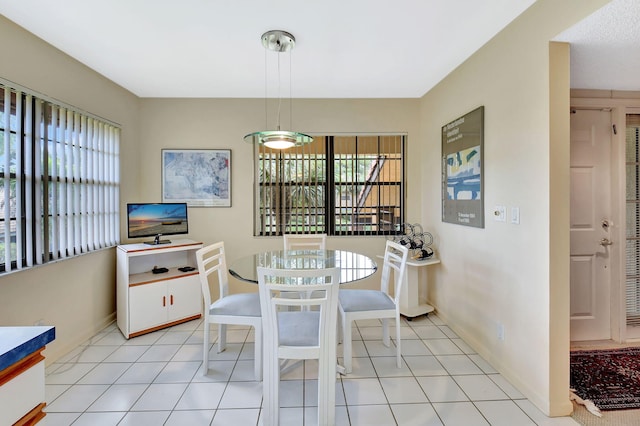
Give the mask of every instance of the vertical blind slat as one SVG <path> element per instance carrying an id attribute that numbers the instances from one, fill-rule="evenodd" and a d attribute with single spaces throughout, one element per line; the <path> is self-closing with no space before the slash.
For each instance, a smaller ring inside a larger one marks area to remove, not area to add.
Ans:
<path id="1" fill-rule="evenodd" d="M 110 197 L 108 211 L 110 216 L 109 221 L 109 228 L 107 245 L 111 245 L 115 244 L 114 236 L 119 229 L 118 224 L 117 204 L 118 200 L 117 193 L 118 184 L 119 179 L 117 173 L 117 165 L 116 158 L 118 134 L 117 130 L 110 126 L 109 130 L 110 134 L 109 153 L 109 187 Z"/>
<path id="2" fill-rule="evenodd" d="M 16 246 L 15 250 L 16 256 L 16 265 L 17 269 L 23 269 L 23 247 L 22 218 L 24 217 L 23 206 L 23 179 L 15 179 L 15 197 L 16 201 L 15 212 L 15 232 Z M 16 153 L 15 170 L 16 176 L 22 176 L 23 172 L 23 144 L 17 142 L 16 147 Z M 21 93 L 16 93 L 16 117 L 23 117 L 23 98 Z M 21 119 L 16 120 L 16 139 L 20 139 L 20 137 L 23 133 L 23 123 Z"/>
<path id="3" fill-rule="evenodd" d="M 73 255 L 73 218 L 72 203 L 73 199 L 71 191 L 72 187 L 71 179 L 72 157 L 71 141 L 73 126 L 73 119 L 72 112 L 65 109 L 66 121 L 66 125 L 64 134 L 64 138 L 62 142 L 63 154 L 65 161 L 65 166 L 63 170 L 64 180 L 64 188 L 65 198 L 63 206 L 64 212 L 63 216 L 65 227 L 63 233 L 66 248 L 63 254 L 64 258 Z"/>
<path id="4" fill-rule="evenodd" d="M 113 189 L 112 185 L 113 179 L 113 167 L 112 158 L 113 146 L 112 148 L 113 140 L 113 132 L 111 128 L 106 128 L 106 141 L 105 160 L 106 164 L 105 171 L 106 196 L 105 211 L 107 216 L 105 222 L 106 226 L 105 237 L 105 245 L 110 245 L 110 237 L 112 233 L 113 222 L 112 209 L 112 205 Z"/>
<path id="5" fill-rule="evenodd" d="M 34 122 L 38 123 L 35 127 L 36 132 L 34 135 L 33 147 L 34 145 L 34 198 L 35 238 L 35 248 L 34 253 L 36 264 L 42 264 L 44 260 L 44 223 L 47 219 L 44 215 L 43 205 L 44 191 L 43 187 L 44 183 L 42 178 L 43 170 L 42 166 L 46 143 L 47 135 L 42 102 L 35 100 L 35 107 Z"/>
<path id="6" fill-rule="evenodd" d="M 92 182 L 92 194 L 93 206 L 92 210 L 93 228 L 93 249 L 99 249 L 99 228 L 98 223 L 99 219 L 98 214 L 99 209 L 98 176 L 98 142 L 99 134 L 98 123 L 93 122 L 92 155 L 92 163 L 93 163 L 91 176 Z"/>
<path id="7" fill-rule="evenodd" d="M 88 236 L 87 232 L 88 222 L 87 218 L 88 214 L 87 201 L 87 146 L 88 125 L 86 116 L 82 116 L 80 125 L 83 130 L 80 134 L 78 141 L 79 145 L 79 200 L 80 224 L 80 240 L 79 244 L 81 253 L 88 252 Z"/>
<path id="8" fill-rule="evenodd" d="M 50 134 L 50 141 L 46 141 L 50 147 L 49 153 L 50 157 L 50 170 L 51 176 L 49 189 L 50 193 L 49 211 L 50 215 L 51 233 L 51 237 L 49 242 L 53 260 L 58 258 L 59 248 L 58 199 L 58 190 L 59 186 L 58 177 L 58 156 L 57 149 L 59 137 L 58 116 L 58 110 L 55 106 L 51 106 L 51 121 L 49 124 L 51 130 Z M 48 159 L 43 158 L 43 161 L 48 161 Z"/>
<path id="9" fill-rule="evenodd" d="M 72 204 L 73 217 L 72 217 L 74 230 L 73 235 L 73 240 L 74 254 L 79 254 L 82 252 L 81 247 L 81 231 L 82 233 L 80 217 L 80 193 L 79 189 L 80 181 L 80 163 L 79 140 L 79 136 L 81 131 L 80 122 L 80 115 L 76 112 L 73 113 L 73 133 L 71 150 L 73 167 L 70 173 L 73 179 L 72 184 L 73 189 L 72 194 L 73 199 Z"/>
<path id="10" fill-rule="evenodd" d="M 87 180 L 88 186 L 88 228 L 87 232 L 88 238 L 89 250 L 93 250 L 97 248 L 95 243 L 96 239 L 96 222 L 95 213 L 97 209 L 96 203 L 97 201 L 95 191 L 95 187 L 96 183 L 94 174 L 96 169 L 95 158 L 95 121 L 90 118 L 88 125 L 88 158 L 87 162 L 88 166 Z"/>
<path id="11" fill-rule="evenodd" d="M 66 135 L 66 112 L 64 108 L 58 109 L 58 118 L 59 122 L 58 129 L 58 137 L 55 142 L 56 148 L 56 161 L 58 172 L 57 190 L 58 194 L 58 201 L 56 219 L 59 231 L 58 237 L 58 257 L 62 258 L 66 257 L 66 218 L 66 202 L 65 165 L 65 151 L 64 142 Z"/>
<path id="12" fill-rule="evenodd" d="M 114 227 L 112 234 L 112 245 L 116 245 L 119 239 L 117 237 L 120 227 L 120 218 L 118 204 L 119 206 L 120 194 L 119 188 L 120 184 L 120 175 L 119 160 L 118 162 L 120 151 L 119 152 L 120 138 L 120 129 L 114 128 L 115 137 L 114 142 L 114 154 L 113 158 L 114 168 L 114 187 L 115 189 L 112 209 L 114 218 L 115 216 Z"/>
<path id="13" fill-rule="evenodd" d="M 25 98 L 25 115 L 24 148 L 25 168 L 24 166 L 25 186 L 25 212 L 24 216 L 25 220 L 25 259 L 27 267 L 34 265 L 34 236 L 33 227 L 34 207 L 32 202 L 34 194 L 33 188 L 34 180 L 34 163 L 33 159 L 35 146 L 32 142 L 36 136 L 33 133 L 38 130 L 34 128 L 34 119 L 32 106 L 32 97 L 28 94 Z"/>
<path id="14" fill-rule="evenodd" d="M 67 110 L 62 107 L 59 111 L 60 129 L 58 142 L 58 146 L 59 182 L 59 193 L 58 220 L 60 229 L 59 240 L 60 258 L 67 258 L 68 243 L 67 202 L 67 170 L 66 157 L 67 145 L 66 141 L 68 132 Z"/>
<path id="15" fill-rule="evenodd" d="M 4 89 L 4 95 L 3 112 L 4 120 L 3 124 L 4 134 L 4 153 L 5 151 L 3 170 L 3 185 L 5 194 L 9 194 L 10 192 L 10 162 L 11 158 L 10 151 L 11 129 L 10 125 L 11 109 L 12 104 L 11 99 L 12 94 L 10 90 Z M 4 256 L 6 265 L 9 265 L 9 271 L 11 267 L 11 220 L 10 202 L 5 201 L 4 208 L 4 233 L 5 251 Z M 5 200 L 9 199 L 5 195 Z"/>
<path id="16" fill-rule="evenodd" d="M 106 225 L 105 220 L 106 218 L 105 209 L 106 189 L 104 185 L 105 183 L 105 145 L 106 141 L 105 132 L 105 126 L 100 123 L 98 127 L 99 129 L 99 135 L 98 150 L 100 155 L 98 157 L 99 170 L 98 177 L 98 186 L 99 200 L 98 211 L 99 219 L 98 223 L 99 227 L 99 234 L 98 247 L 101 248 L 105 246 Z"/>
<path id="17" fill-rule="evenodd" d="M 105 141 L 104 126 L 101 122 L 99 125 L 99 136 L 98 149 L 101 155 L 99 155 L 98 160 L 99 167 L 98 180 L 99 184 L 98 189 L 99 194 L 98 198 L 99 202 L 98 209 L 99 219 L 98 223 L 99 227 L 99 234 L 98 247 L 101 248 L 105 246 L 105 217 L 104 210 L 105 204 L 104 171 L 105 167 L 104 148 Z"/>
<path id="18" fill-rule="evenodd" d="M 94 151 L 93 155 L 94 163 L 94 173 L 93 177 L 94 181 L 94 197 L 93 195 L 94 203 L 94 245 L 95 249 L 100 248 L 100 196 L 101 196 L 99 187 L 100 183 L 100 172 L 99 174 L 100 166 L 99 162 L 100 142 L 100 126 L 98 122 L 94 122 Z"/>

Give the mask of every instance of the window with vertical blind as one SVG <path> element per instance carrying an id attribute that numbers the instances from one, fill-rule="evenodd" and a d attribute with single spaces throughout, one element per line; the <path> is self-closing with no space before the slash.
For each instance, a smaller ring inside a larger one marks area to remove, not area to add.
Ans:
<path id="1" fill-rule="evenodd" d="M 0 271 L 7 272 L 66 258 L 117 244 L 119 239 L 119 126 L 0 80 L 0 246 Z"/>
<path id="2" fill-rule="evenodd" d="M 640 114 L 628 114 L 626 120 L 626 181 L 626 309 L 627 325 L 634 326 L 640 326 Z"/>
<path id="3" fill-rule="evenodd" d="M 262 145 L 256 145 L 255 234 L 263 236 L 303 233 L 325 233 L 329 235 L 387 235 L 397 233 L 404 218 L 404 135 L 355 135 L 351 136 L 314 136 L 314 142 L 302 146 L 283 150 L 270 149 Z"/>

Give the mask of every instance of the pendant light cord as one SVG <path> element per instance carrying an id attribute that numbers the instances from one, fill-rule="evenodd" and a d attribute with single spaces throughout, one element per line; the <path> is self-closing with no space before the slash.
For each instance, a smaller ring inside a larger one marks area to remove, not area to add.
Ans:
<path id="1" fill-rule="evenodd" d="M 289 53 L 289 91 L 289 96 L 290 114 L 290 118 L 289 129 L 293 131 L 292 120 L 293 122 L 292 109 L 293 98 L 292 91 L 292 82 L 293 78 L 292 73 L 292 52 L 291 50 L 287 53 Z"/>
<path id="2" fill-rule="evenodd" d="M 265 128 L 268 128 L 268 98 L 267 100 L 268 92 L 267 88 L 268 82 L 268 74 L 267 53 L 267 49 L 264 49 L 264 93 L 265 93 L 264 97 L 265 119 Z"/>
<path id="3" fill-rule="evenodd" d="M 279 132 L 280 130 L 280 123 L 281 101 L 281 79 L 280 58 L 280 52 L 277 52 L 278 62 L 277 61 L 278 77 L 278 103 L 277 116 L 277 120 L 276 127 Z"/>
<path id="4" fill-rule="evenodd" d="M 265 48 L 264 54 L 265 68 L 265 127 L 268 127 L 268 67 L 268 50 L 275 50 L 277 57 L 277 64 L 278 82 L 277 89 L 278 101 L 276 119 L 276 130 L 280 131 L 282 95 L 281 92 L 281 67 L 280 54 L 286 50 L 276 49 L 271 49 Z M 289 55 L 289 91 L 290 121 L 289 128 L 292 124 L 292 102 L 292 53 L 290 48 L 286 51 Z M 279 48 L 280 46 L 280 42 L 276 41 Z"/>

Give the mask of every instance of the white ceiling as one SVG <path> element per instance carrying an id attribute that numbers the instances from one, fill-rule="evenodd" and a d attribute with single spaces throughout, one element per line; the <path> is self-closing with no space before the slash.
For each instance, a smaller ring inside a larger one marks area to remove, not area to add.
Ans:
<path id="1" fill-rule="evenodd" d="M 179 2 L 163 0 L 0 0 L 1 14 L 140 97 L 264 97 L 268 87 L 270 97 L 279 95 L 301 98 L 417 98 L 424 94 L 532 4 L 535 0 L 228 0 L 183 0 Z M 615 19 L 615 31 L 594 17 L 557 38 L 572 43 L 572 69 L 581 68 L 579 72 L 572 72 L 572 87 L 637 90 L 640 86 L 635 75 L 624 79 L 623 71 L 609 55 L 617 52 L 617 41 L 628 35 L 639 41 L 639 0 L 614 0 L 600 19 Z M 277 61 L 268 56 L 260 41 L 261 34 L 272 29 L 286 30 L 296 36 L 296 45 L 290 58 L 285 54 L 280 74 L 286 89 L 277 89 Z M 625 39 L 627 57 L 631 46 L 640 54 L 639 44 Z M 632 18 L 620 19 L 620 9 L 635 11 Z M 601 77 L 614 74 L 617 88 Z M 293 93 L 288 93 L 290 70 Z M 592 64 L 594 56 L 599 66 Z"/>
<path id="2" fill-rule="evenodd" d="M 636 91 L 640 90 L 640 25 L 640 0 L 614 0 L 582 21 L 557 36 L 555 40 L 571 42 L 571 87 L 585 89 L 631 90 Z"/>

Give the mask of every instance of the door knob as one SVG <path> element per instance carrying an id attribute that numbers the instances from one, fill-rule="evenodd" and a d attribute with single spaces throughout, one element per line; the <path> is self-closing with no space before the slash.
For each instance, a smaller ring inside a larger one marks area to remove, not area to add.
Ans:
<path id="1" fill-rule="evenodd" d="M 613 244 L 608 238 L 602 238 L 600 242 L 600 245 L 605 246 L 609 246 Z"/>

